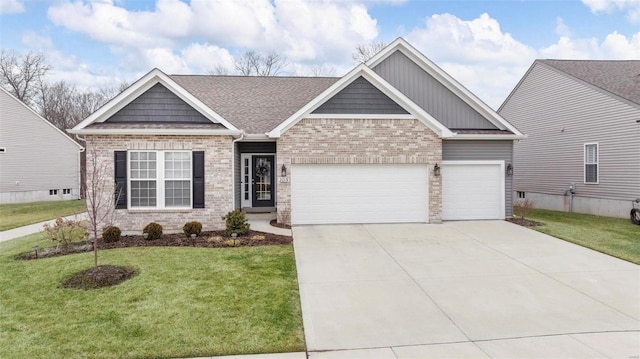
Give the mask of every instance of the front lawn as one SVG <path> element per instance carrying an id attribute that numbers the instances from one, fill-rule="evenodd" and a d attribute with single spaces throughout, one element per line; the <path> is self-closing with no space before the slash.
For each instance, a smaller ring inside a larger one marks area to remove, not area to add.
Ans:
<path id="1" fill-rule="evenodd" d="M 0 231 L 6 230 L 65 216 L 81 213 L 86 211 L 85 200 L 71 200 L 69 201 L 57 201 L 37 202 L 13 204 L 0 204 Z"/>
<path id="2" fill-rule="evenodd" d="M 140 274 L 116 286 L 88 291 L 61 288 L 61 284 L 67 277 L 92 266 L 92 252 L 36 260 L 18 261 L 14 259 L 17 254 L 31 250 L 33 244 L 47 245 L 39 233 L 25 237 L 0 243 L 0 358 L 169 358 L 277 352 L 304 351 L 304 342 L 295 264 L 292 245 L 216 249 L 185 247 L 152 247 L 103 250 L 99 253 L 100 263 L 134 267 Z"/>
<path id="3" fill-rule="evenodd" d="M 606 217 L 575 213 L 570 213 L 538 209 L 534 209 L 527 218 L 545 224 L 541 226 L 531 227 L 533 229 L 570 242 L 635 263 L 640 265 L 640 226 L 632 224 L 629 219 Z"/>

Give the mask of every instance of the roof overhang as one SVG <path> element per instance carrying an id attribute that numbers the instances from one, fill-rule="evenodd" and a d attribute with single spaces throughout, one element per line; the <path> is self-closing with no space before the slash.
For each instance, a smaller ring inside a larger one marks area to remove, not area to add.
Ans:
<path id="1" fill-rule="evenodd" d="M 134 83 L 129 87 L 69 131 L 70 133 L 85 134 L 89 134 L 86 132 L 77 132 L 83 130 L 88 126 L 94 123 L 101 123 L 105 121 L 152 87 L 159 83 L 161 84 L 212 122 L 222 124 L 227 130 L 234 131 L 239 131 L 238 129 L 182 87 L 160 70 L 155 68 Z M 94 130 L 104 134 L 112 130 L 103 129 L 99 130 Z M 135 132 L 140 133 L 139 128 Z"/>
<path id="2" fill-rule="evenodd" d="M 453 136 L 452 132 L 411 100 L 391 85 L 367 66 L 364 63 L 355 68 L 287 119 L 278 126 L 268 133 L 269 137 L 274 138 L 278 138 L 298 122 L 304 118 L 311 117 L 334 118 L 361 118 L 368 115 L 363 115 L 355 114 L 351 115 L 339 114 L 310 114 L 316 109 L 328 100 L 345 88 L 359 77 L 364 78 L 408 112 L 411 116 L 402 115 L 407 118 L 414 118 L 419 120 L 440 137 L 445 138 Z M 386 119 L 396 117 L 399 115 L 386 115 Z"/>
<path id="3" fill-rule="evenodd" d="M 452 137 L 446 139 L 449 140 L 520 140 L 525 139 L 529 136 L 521 134 L 462 134 L 456 134 Z"/>
<path id="4" fill-rule="evenodd" d="M 402 38 L 398 38 L 366 62 L 367 67 L 373 68 L 382 62 L 392 54 L 397 51 L 399 51 L 410 59 L 438 81 L 444 86 L 461 99 L 500 130 L 507 130 L 516 135 L 522 136 L 523 135 L 520 131 L 487 105 L 475 95 L 416 49 Z"/>
<path id="5" fill-rule="evenodd" d="M 240 136 L 243 132 L 239 130 L 217 129 L 213 129 L 209 130 L 205 129 L 175 129 L 167 128 L 157 129 L 151 128 L 145 129 L 135 128 L 129 129 L 125 128 L 107 129 L 100 128 L 92 129 L 93 128 L 77 129 L 73 129 L 67 130 L 69 133 L 81 135 L 183 135 L 187 136 L 208 135 L 217 135 Z"/>

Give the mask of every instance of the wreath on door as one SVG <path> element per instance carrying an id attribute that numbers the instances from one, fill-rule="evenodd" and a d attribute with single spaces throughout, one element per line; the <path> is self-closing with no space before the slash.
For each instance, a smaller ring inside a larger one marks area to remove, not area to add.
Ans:
<path id="1" fill-rule="evenodd" d="M 265 161 L 264 160 L 260 160 L 256 166 L 256 170 L 255 171 L 258 176 L 263 177 L 268 176 L 270 173 L 270 168 L 269 164 Z"/>

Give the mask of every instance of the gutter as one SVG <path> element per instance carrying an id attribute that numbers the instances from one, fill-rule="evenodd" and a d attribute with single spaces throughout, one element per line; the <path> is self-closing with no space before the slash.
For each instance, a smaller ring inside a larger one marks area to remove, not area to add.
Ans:
<path id="1" fill-rule="evenodd" d="M 214 130 L 192 129 L 82 129 L 76 130 L 72 129 L 67 132 L 77 135 L 191 135 L 195 136 L 200 135 L 218 135 L 241 136 L 245 133 L 239 130 Z"/>

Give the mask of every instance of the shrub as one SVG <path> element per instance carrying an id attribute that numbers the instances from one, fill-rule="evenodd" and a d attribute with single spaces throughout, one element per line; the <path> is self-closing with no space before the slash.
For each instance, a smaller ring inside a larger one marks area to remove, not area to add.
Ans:
<path id="1" fill-rule="evenodd" d="M 65 246 L 74 241 L 86 240 L 88 237 L 88 233 L 85 228 L 82 227 L 80 222 L 71 220 L 66 220 L 62 218 L 57 218 L 53 225 L 45 224 L 43 225 L 45 237 L 59 245 L 61 244 Z"/>
<path id="2" fill-rule="evenodd" d="M 196 221 L 191 221 L 193 222 L 187 222 L 183 227 L 183 231 L 186 236 L 189 237 L 193 234 L 197 236 L 199 236 L 202 230 L 202 225 L 201 223 Z"/>
<path id="3" fill-rule="evenodd" d="M 144 227 L 143 233 L 147 233 L 148 235 L 147 240 L 152 240 L 159 239 L 162 235 L 162 227 L 160 224 L 153 222 L 150 223 Z"/>
<path id="4" fill-rule="evenodd" d="M 226 221 L 226 235 L 230 237 L 232 233 L 236 233 L 238 235 L 242 235 L 248 233 L 250 226 L 246 218 L 246 213 L 239 209 L 237 209 L 226 214 L 222 219 Z"/>
<path id="5" fill-rule="evenodd" d="M 526 199 L 520 199 L 515 201 L 514 204 L 514 211 L 516 215 L 522 219 L 523 219 L 529 215 L 531 211 L 534 207 L 534 201 L 528 198 Z"/>
<path id="6" fill-rule="evenodd" d="M 102 237 L 103 241 L 107 243 L 110 243 L 120 241 L 121 231 L 118 227 L 114 226 L 109 226 L 103 230 Z"/>

